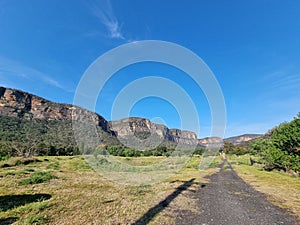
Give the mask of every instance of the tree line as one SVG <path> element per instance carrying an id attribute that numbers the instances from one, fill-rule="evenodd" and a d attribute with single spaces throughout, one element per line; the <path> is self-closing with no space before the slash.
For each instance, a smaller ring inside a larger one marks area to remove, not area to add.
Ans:
<path id="1" fill-rule="evenodd" d="M 172 154 L 176 154 L 179 155 L 180 153 L 184 153 L 184 151 L 180 150 L 181 151 L 174 149 L 176 148 L 169 148 L 165 146 L 157 146 L 156 148 L 149 150 L 137 150 L 125 147 L 126 146 L 103 146 L 103 145 L 99 147 L 94 151 L 89 153 L 91 153 L 96 157 L 99 155 L 110 155 L 123 157 L 127 157 L 156 156 L 164 156 L 168 157 L 172 155 Z M 196 147 L 196 148 L 188 152 L 192 152 L 192 154 L 197 155 L 201 155 L 206 150 L 202 147 Z"/>
<path id="2" fill-rule="evenodd" d="M 16 117 L 0 116 L 0 159 L 5 159 L 9 157 L 18 156 L 26 157 L 33 156 L 42 156 L 46 155 L 53 156 L 76 155 L 81 154 L 98 154 L 106 152 L 108 154 L 115 156 L 128 157 L 151 156 L 170 156 L 175 151 L 175 147 L 167 142 L 153 149 L 141 151 L 128 148 L 120 143 L 116 138 L 109 135 L 99 128 L 98 132 L 99 136 L 99 143 L 103 143 L 102 145 L 97 144 L 81 143 L 78 145 L 74 137 L 72 125 L 72 121 L 52 121 L 33 119 L 35 120 L 26 120 Z M 204 150 L 201 146 L 195 149 L 194 154 L 201 154 Z M 86 133 L 81 134 L 86 136 Z"/>

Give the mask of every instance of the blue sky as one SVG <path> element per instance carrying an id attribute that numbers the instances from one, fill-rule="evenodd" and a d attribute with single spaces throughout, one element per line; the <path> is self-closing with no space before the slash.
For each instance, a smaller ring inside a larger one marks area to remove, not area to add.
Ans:
<path id="1" fill-rule="evenodd" d="M 116 0 L 76 0 L 72 1 L 44 0 L 0 0 L 0 85 L 20 89 L 43 97 L 53 101 L 64 103 L 72 103 L 77 85 L 85 71 L 94 60 L 111 49 L 123 44 L 144 40 L 162 40 L 176 43 L 191 50 L 201 57 L 214 73 L 223 91 L 227 112 L 227 126 L 225 137 L 247 133 L 263 133 L 281 122 L 290 120 L 299 113 L 300 85 L 300 2 L 295 0 L 259 0 L 247 1 L 233 0 L 225 1 L 209 0 L 205 1 L 199 0 L 176 1 L 166 0 L 130 0 L 126 1 Z M 210 132 L 211 120 L 210 108 L 204 94 L 183 72 L 169 66 L 156 63 L 143 63 L 127 67 L 116 73 L 103 89 L 98 99 L 96 111 L 110 121 L 113 101 L 123 87 L 136 79 L 148 76 L 158 76 L 170 79 L 185 89 L 197 106 L 200 123 L 200 137 L 208 136 Z M 162 99 L 150 97 L 141 100 L 132 109 L 130 115 L 151 118 L 160 118 L 170 127 L 181 127 L 180 116 L 174 106 Z M 192 121 L 188 128 L 196 131 Z"/>

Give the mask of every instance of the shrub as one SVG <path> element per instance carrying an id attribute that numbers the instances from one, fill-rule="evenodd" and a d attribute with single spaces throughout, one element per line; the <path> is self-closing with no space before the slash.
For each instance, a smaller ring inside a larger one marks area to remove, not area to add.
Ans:
<path id="1" fill-rule="evenodd" d="M 263 138 L 258 139 L 254 141 L 250 147 L 250 152 L 253 154 L 259 154 L 262 158 L 262 162 L 266 165 L 267 169 L 282 169 L 286 171 L 291 170 L 296 171 L 296 172 L 300 171 L 300 114 L 290 122 L 285 122 L 274 128 Z"/>

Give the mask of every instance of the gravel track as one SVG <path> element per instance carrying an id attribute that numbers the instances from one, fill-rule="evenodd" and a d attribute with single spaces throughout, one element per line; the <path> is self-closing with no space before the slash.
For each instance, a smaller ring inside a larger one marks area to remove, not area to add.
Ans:
<path id="1" fill-rule="evenodd" d="M 285 210 L 271 204 L 267 200 L 265 195 L 257 191 L 241 179 L 232 168 L 230 164 L 225 159 L 219 166 L 220 170 L 219 172 L 208 177 L 210 182 L 195 192 L 191 194 L 190 198 L 196 198 L 199 203 L 199 214 L 192 213 L 191 211 L 180 211 L 176 220 L 177 225 L 228 225 L 278 225 L 276 224 L 293 225 L 298 224 L 295 218 L 287 213 Z"/>

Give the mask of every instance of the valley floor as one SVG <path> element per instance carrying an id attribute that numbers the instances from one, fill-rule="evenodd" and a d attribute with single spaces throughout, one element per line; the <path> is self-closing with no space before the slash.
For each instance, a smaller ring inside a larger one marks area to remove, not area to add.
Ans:
<path id="1" fill-rule="evenodd" d="M 238 161 L 230 160 L 231 164 L 226 161 L 222 162 L 217 156 L 206 170 L 198 170 L 201 157 L 192 157 L 184 168 L 165 180 L 153 185 L 146 184 L 137 186 L 121 185 L 108 180 L 94 171 L 80 155 L 73 157 L 37 157 L 29 163 L 22 159 L 14 158 L 0 162 L 0 224 L 115 224 L 131 224 L 135 225 L 154 224 L 250 224 L 297 224 L 296 218 L 290 214 L 296 215 L 300 213 L 300 183 L 299 178 L 274 172 L 266 172 L 244 164 L 240 165 Z M 120 160 L 132 165 L 147 165 L 152 162 L 156 163 L 165 159 L 161 157 L 140 157 L 138 158 L 120 158 Z M 274 185 L 270 184 L 269 176 L 273 178 Z M 278 191 L 286 194 L 278 195 Z M 254 189 L 259 189 L 263 194 Z M 249 182 L 251 186 L 245 182 Z"/>

